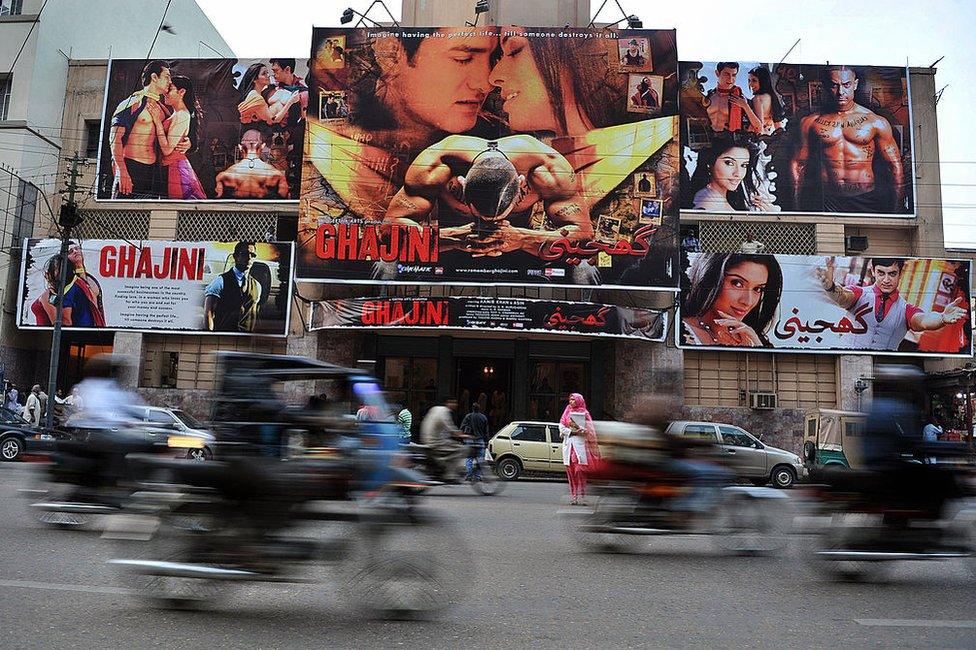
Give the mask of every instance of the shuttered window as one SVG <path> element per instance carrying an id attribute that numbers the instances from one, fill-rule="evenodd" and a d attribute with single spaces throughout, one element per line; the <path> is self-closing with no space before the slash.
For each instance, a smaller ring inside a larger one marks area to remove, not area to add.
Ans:
<path id="1" fill-rule="evenodd" d="M 707 351 L 684 351 L 684 395 L 686 404 L 700 406 L 748 406 L 748 392 L 777 393 L 779 407 L 804 409 L 819 407 L 836 407 L 836 357 L 827 355 L 770 354 Z"/>

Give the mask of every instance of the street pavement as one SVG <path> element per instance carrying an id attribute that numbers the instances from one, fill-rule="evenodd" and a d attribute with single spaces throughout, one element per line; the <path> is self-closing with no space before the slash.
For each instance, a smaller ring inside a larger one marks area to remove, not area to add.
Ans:
<path id="1" fill-rule="evenodd" d="M 349 614 L 327 584 L 247 586 L 215 609 L 199 612 L 152 610 L 132 599 L 105 564 L 116 547 L 93 532 L 52 530 L 32 522 L 16 488 L 27 487 L 35 466 L 0 464 L 0 646 L 8 648 L 122 647 L 385 648 L 433 648 L 818 647 L 976 647 L 976 581 L 962 562 L 897 565 L 886 581 L 878 584 L 837 584 L 814 575 L 792 550 L 779 557 L 722 557 L 707 538 L 678 537 L 650 539 L 645 553 L 629 555 L 594 555 L 580 551 L 558 514 L 566 508 L 564 483 L 539 481 L 513 483 L 498 497 L 480 497 L 466 487 L 440 488 L 428 501 L 453 519 L 470 547 L 474 586 L 467 598 L 435 621 L 391 622 L 368 620 Z"/>

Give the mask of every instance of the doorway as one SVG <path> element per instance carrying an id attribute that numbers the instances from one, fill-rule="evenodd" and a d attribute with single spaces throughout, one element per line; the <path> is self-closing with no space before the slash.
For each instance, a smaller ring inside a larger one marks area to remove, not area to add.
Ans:
<path id="1" fill-rule="evenodd" d="M 511 420 L 511 377 L 512 361 L 508 359 L 493 359 L 465 358 L 457 358 L 457 376 L 456 387 L 458 399 L 458 417 L 461 418 L 469 412 L 473 403 L 478 402 L 483 413 L 487 416 L 490 432 L 494 433 Z"/>

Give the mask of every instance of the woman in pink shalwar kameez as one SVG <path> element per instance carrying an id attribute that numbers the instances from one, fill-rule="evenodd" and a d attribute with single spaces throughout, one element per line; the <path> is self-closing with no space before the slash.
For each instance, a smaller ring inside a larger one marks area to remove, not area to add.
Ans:
<path id="1" fill-rule="evenodd" d="M 573 505 L 580 503 L 585 496 L 586 488 L 586 470 L 600 458 L 592 418 L 587 408 L 583 396 L 577 392 L 569 396 L 568 403 L 560 419 L 559 428 L 563 443 L 563 461 L 569 481 L 571 501 Z M 572 414 L 582 414 L 582 426 L 572 418 Z"/>

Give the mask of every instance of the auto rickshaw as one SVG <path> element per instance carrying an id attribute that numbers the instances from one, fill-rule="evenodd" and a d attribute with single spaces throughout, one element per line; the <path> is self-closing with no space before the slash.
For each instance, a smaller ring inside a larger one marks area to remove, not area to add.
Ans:
<path id="1" fill-rule="evenodd" d="M 859 439 L 864 430 L 867 413 L 818 408 L 807 411 L 805 416 L 803 452 L 804 463 L 810 471 L 827 466 L 842 467 L 853 469 L 861 468 L 861 444 Z"/>

